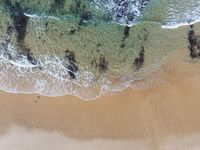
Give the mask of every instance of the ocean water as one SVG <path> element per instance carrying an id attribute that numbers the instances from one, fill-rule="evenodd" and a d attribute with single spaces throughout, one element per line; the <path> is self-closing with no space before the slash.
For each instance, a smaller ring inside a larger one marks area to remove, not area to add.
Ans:
<path id="1" fill-rule="evenodd" d="M 189 2 L 185 0 L 99 0 L 54 0 L 41 1 L 37 0 L 33 1 L 25 0 L 0 0 L 0 89 L 8 92 L 19 93 L 37 93 L 48 96 L 59 96 L 68 94 L 80 97 L 84 100 L 93 100 L 104 95 L 109 95 L 115 92 L 123 90 L 129 87 L 136 89 L 150 88 L 156 85 L 165 83 L 161 75 L 151 78 L 157 72 L 162 72 L 163 66 L 179 49 L 187 49 L 187 34 L 189 27 L 182 27 L 199 21 L 200 0 L 192 0 Z M 183 55 L 186 57 L 186 61 L 191 62 L 186 50 Z M 144 62 L 135 65 L 134 63 L 142 57 Z"/>

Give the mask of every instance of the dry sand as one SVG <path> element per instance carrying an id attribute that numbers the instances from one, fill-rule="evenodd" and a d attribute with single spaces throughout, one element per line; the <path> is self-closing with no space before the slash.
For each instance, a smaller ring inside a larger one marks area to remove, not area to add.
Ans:
<path id="1" fill-rule="evenodd" d="M 0 97 L 0 150 L 81 150 L 143 150 L 195 150 L 200 149 L 200 81 L 198 71 L 199 63 L 184 63 L 184 60 L 172 64 L 164 69 L 163 78 L 169 84 L 157 86 L 154 88 L 143 90 L 136 90 L 128 89 L 111 96 L 102 97 L 95 101 L 86 102 L 72 96 L 67 96 L 52 98 L 36 95 L 13 94 L 1 92 Z"/>

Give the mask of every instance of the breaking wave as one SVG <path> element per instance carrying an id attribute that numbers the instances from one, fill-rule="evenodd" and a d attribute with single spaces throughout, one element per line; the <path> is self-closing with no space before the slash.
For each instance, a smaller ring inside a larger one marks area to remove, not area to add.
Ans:
<path id="1" fill-rule="evenodd" d="M 164 28 L 172 29 L 173 28 L 177 28 L 182 26 L 189 25 L 196 23 L 200 21 L 200 1 L 196 0 L 192 0 L 188 1 L 186 0 L 182 0 L 184 1 L 169 1 L 168 12 L 168 13 L 167 17 L 162 26 Z"/>
<path id="2" fill-rule="evenodd" d="M 108 74 L 103 74 L 97 80 L 89 67 L 80 66 L 79 71 L 76 73 L 77 77 L 74 81 L 69 78 L 69 69 L 65 67 L 63 60 L 55 54 L 46 54 L 45 57 L 37 57 L 37 63 L 32 63 L 28 60 L 27 56 L 16 53 L 16 47 L 10 43 L 6 43 L 5 39 L 0 39 L 0 43 L 5 43 L 0 45 L 0 89 L 8 92 L 17 93 L 38 93 L 42 95 L 51 96 L 73 95 L 79 97 L 84 100 L 92 100 L 104 95 L 108 95 L 125 89 L 129 87 L 136 89 L 150 88 L 156 84 L 152 78 L 144 82 L 142 82 L 145 78 L 151 75 L 160 69 L 163 64 L 167 61 L 167 57 L 160 62 L 152 64 L 151 66 L 138 72 L 132 72 L 119 78 L 116 78 Z M 138 22 L 143 13 L 142 11 L 150 2 L 150 0 L 143 1 L 135 0 L 110 0 L 108 1 L 94 0 L 97 9 L 103 9 L 100 7 L 105 7 L 111 15 L 113 20 L 120 24 L 133 25 Z M 169 13 L 166 19 L 159 24 L 164 28 L 176 28 L 180 26 L 191 24 L 195 23 L 200 20 L 200 2 L 192 0 L 190 4 L 186 5 L 177 3 L 169 3 Z M 25 13 L 26 17 L 37 18 L 45 17 L 37 14 L 31 14 Z M 52 16 L 46 16 L 47 18 L 59 20 L 59 18 Z M 156 75 L 156 81 L 164 83 L 161 76 L 159 80 Z M 181 7 L 180 5 L 185 5 Z"/>
<path id="3" fill-rule="evenodd" d="M 9 47 L 10 52 L 15 55 L 14 59 L 10 59 L 1 47 L 0 60 L 0 80 L 1 90 L 14 93 L 36 93 L 47 96 L 53 96 L 73 95 L 79 97 L 84 100 L 92 100 L 104 95 L 108 95 L 114 92 L 120 91 L 130 87 L 143 89 L 148 88 L 153 85 L 143 84 L 136 86 L 134 85 L 135 81 L 139 81 L 155 71 L 160 68 L 161 64 L 153 65 L 148 70 L 144 70 L 138 74 L 133 74 L 127 75 L 121 78 L 115 78 L 111 76 L 107 75 L 102 75 L 97 81 L 89 68 L 79 68 L 79 72 L 77 74 L 77 80 L 71 80 L 68 76 L 68 69 L 63 65 L 63 61 L 55 55 L 56 56 L 47 56 L 42 59 L 38 59 L 38 64 L 34 65 L 27 60 L 26 56 L 18 55 L 13 51 L 13 53 L 11 52 L 14 47 L 10 46 Z"/>
<path id="4" fill-rule="evenodd" d="M 123 25 L 133 25 L 137 23 L 142 15 L 143 11 L 147 6 L 149 4 L 150 0 L 95 0 L 92 2 L 96 9 L 102 11 L 100 10 L 105 10 L 105 14 L 106 12 L 108 16 L 109 17 L 116 22 Z"/>

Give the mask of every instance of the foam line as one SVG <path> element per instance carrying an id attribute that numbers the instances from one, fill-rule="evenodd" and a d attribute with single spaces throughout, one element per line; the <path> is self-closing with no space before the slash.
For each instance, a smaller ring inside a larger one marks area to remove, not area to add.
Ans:
<path id="1" fill-rule="evenodd" d="M 194 21 L 189 23 L 179 23 L 175 25 L 162 25 L 161 27 L 165 29 L 174 29 L 184 26 L 193 25 L 191 24 L 199 23 L 200 21 L 200 19 L 198 19 Z"/>
<path id="2" fill-rule="evenodd" d="M 30 18 L 38 19 L 47 18 L 57 20 L 59 20 L 59 18 L 54 16 L 49 16 L 43 15 L 45 16 L 34 14 L 32 14 L 24 13 L 24 15 Z"/>

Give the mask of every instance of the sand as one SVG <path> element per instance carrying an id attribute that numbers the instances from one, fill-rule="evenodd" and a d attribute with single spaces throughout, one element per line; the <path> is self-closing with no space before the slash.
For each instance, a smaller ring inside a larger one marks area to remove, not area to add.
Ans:
<path id="1" fill-rule="evenodd" d="M 53 98 L 32 94 L 28 95 L 22 94 L 15 94 L 0 92 L 0 150 L 56 150 L 54 149 L 63 150 L 119 150 L 178 150 L 195 150 L 200 148 L 200 96 L 199 92 L 200 84 L 200 79 L 198 76 L 199 63 L 188 63 L 186 60 L 176 61 L 163 67 L 165 70 L 162 74 L 163 79 L 167 84 L 158 85 L 153 88 L 142 90 L 138 90 L 128 89 L 110 96 L 105 96 L 100 98 L 95 101 L 83 101 L 76 97 L 70 96 L 57 97 Z"/>

